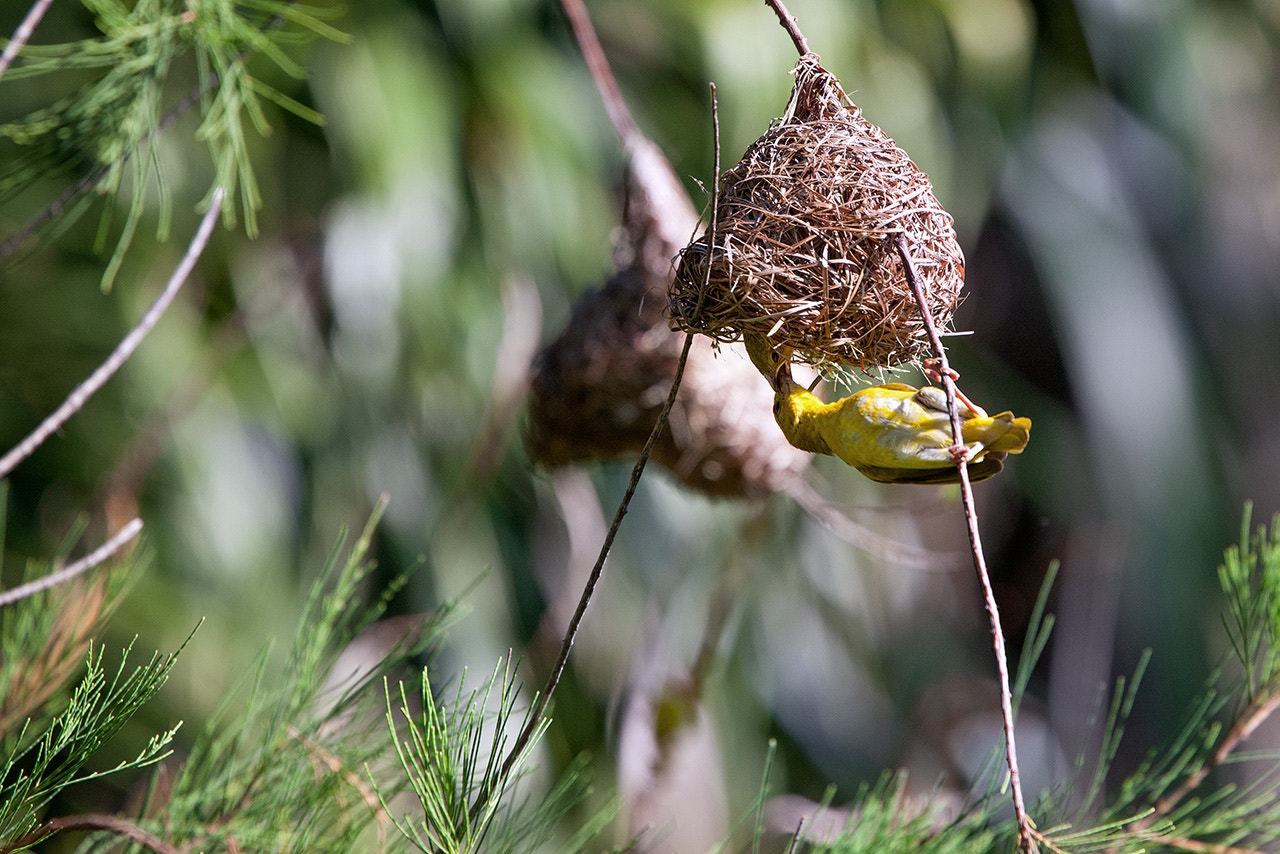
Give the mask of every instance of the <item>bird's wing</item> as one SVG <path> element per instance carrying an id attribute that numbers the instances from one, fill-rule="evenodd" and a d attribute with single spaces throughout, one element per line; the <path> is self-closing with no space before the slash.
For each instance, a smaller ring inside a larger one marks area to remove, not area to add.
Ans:
<path id="1" fill-rule="evenodd" d="M 949 413 L 946 393 L 941 389 L 935 386 L 926 386 L 919 389 L 915 396 L 916 400 L 925 408 L 943 413 Z M 957 399 L 958 414 L 962 420 L 975 417 L 985 417 L 985 412 L 971 408 L 963 400 Z"/>
<path id="2" fill-rule="evenodd" d="M 923 469 L 909 468 L 893 468 L 859 465 L 855 467 L 865 476 L 874 481 L 885 483 L 901 483 L 922 485 L 959 483 L 960 478 L 956 465 L 948 465 L 944 467 Z M 975 482 L 989 478 L 1002 470 L 1005 453 L 988 453 L 981 461 L 968 463 L 970 481 Z"/>

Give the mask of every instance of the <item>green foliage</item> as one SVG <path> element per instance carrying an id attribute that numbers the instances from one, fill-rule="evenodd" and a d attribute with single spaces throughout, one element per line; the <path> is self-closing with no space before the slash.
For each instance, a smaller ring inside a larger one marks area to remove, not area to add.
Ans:
<path id="1" fill-rule="evenodd" d="M 1246 505 L 1241 524 L 1240 543 L 1228 548 L 1217 574 L 1227 598 L 1227 612 L 1223 616 L 1224 625 L 1235 656 L 1242 668 L 1245 678 L 1245 699 L 1253 702 L 1280 688 L 1280 596 L 1280 515 L 1273 519 L 1270 531 L 1260 526 L 1256 532 L 1250 532 L 1252 503 Z"/>
<path id="2" fill-rule="evenodd" d="M 518 754 L 510 757 L 508 746 L 512 737 L 529 723 L 527 707 L 522 717 L 515 714 L 519 698 L 510 660 L 500 661 L 481 688 L 464 693 L 466 670 L 460 675 L 452 702 L 436 701 L 424 672 L 421 695 L 421 722 L 416 722 L 403 682 L 399 687 L 399 710 L 393 710 L 388 690 L 386 720 L 402 767 L 422 809 L 421 817 L 395 819 L 396 828 L 422 852 L 535 852 L 557 835 L 564 816 L 584 798 L 586 789 L 584 760 L 572 763 L 549 794 L 530 803 L 516 804 L 507 796 L 528 768 L 530 758 L 550 720 L 540 720 Z M 601 810 L 580 826 L 574 838 L 557 846 L 558 851 L 580 851 L 611 817 L 610 810 Z M 405 737 L 400 735 L 396 712 L 404 718 Z M 380 789 L 379 798 L 389 813 L 392 809 Z"/>
<path id="3" fill-rule="evenodd" d="M 1185 714 L 1184 723 L 1169 743 L 1151 752 L 1131 774 L 1113 784 L 1112 794 L 1100 808 L 1096 805 L 1105 787 L 1148 658 L 1144 658 L 1127 687 L 1122 679 L 1116 686 L 1094 771 L 1076 802 L 1074 823 L 1046 833 L 1060 850 L 1079 852 L 1105 850 L 1121 852 L 1149 850 L 1154 843 L 1181 850 L 1226 850 L 1231 846 L 1265 847 L 1280 839 L 1280 805 L 1273 757 L 1245 756 L 1239 751 L 1244 740 L 1275 710 L 1280 693 L 1280 674 L 1274 649 L 1276 605 L 1280 600 L 1280 516 L 1250 536 L 1250 506 L 1245 507 L 1240 545 L 1227 548 L 1218 574 L 1228 601 L 1223 623 L 1244 677 L 1242 687 L 1222 689 L 1216 674 Z M 1214 774 L 1226 764 L 1252 758 L 1260 768 L 1245 787 L 1230 781 L 1214 782 Z M 1063 814 L 1062 806 L 1073 798 L 1066 790 L 1045 801 L 1044 814 Z M 1228 708 L 1232 711 L 1226 723 L 1220 717 Z"/>
<path id="4" fill-rule="evenodd" d="M 335 668 L 344 649 L 383 614 L 386 598 L 367 608 L 361 594 L 370 565 L 366 559 L 380 506 L 344 563 L 339 561 L 341 539 L 312 590 L 299 622 L 288 660 L 281 673 L 268 673 L 266 648 L 260 653 L 239 689 L 230 692 L 176 772 L 166 800 L 150 805 L 156 827 L 177 843 L 200 847 L 240 846 L 245 850 L 304 851 L 355 851 L 377 815 L 360 780 L 360 769 L 369 766 L 384 769 L 389 746 L 376 727 L 376 692 L 369 689 L 435 641 L 449 617 L 450 608 L 410 628 L 349 674 Z M 104 836 L 93 850 L 109 851 L 113 840 Z"/>
<path id="5" fill-rule="evenodd" d="M 33 724 L 41 730 L 27 747 L 9 752 L 0 770 L 0 844 L 20 838 L 35 826 L 40 812 L 63 788 L 103 776 L 152 764 L 166 756 L 177 727 L 153 737 L 134 757 L 105 771 L 89 772 L 81 770 L 93 754 L 128 722 L 139 708 L 152 698 L 166 680 L 178 654 L 154 655 L 148 663 L 125 674 L 129 648 L 122 653 L 119 666 L 109 682 L 102 664 L 103 649 L 89 650 L 86 673 L 64 710 L 45 725 Z M 22 742 L 27 732 L 25 727 L 18 740 Z"/>
<path id="6" fill-rule="evenodd" d="M 152 782 L 142 818 L 128 819 L 140 834 L 150 833 L 182 848 L 311 852 L 362 850 L 375 823 L 380 837 L 392 822 L 406 840 L 426 850 L 532 852 L 555 840 L 557 850 L 582 850 L 612 815 L 600 810 L 567 839 L 561 839 L 564 818 L 586 795 L 584 759 L 571 764 L 551 791 L 515 804 L 511 789 L 527 773 L 529 757 L 548 722 L 543 720 L 507 775 L 498 773 L 506 756 L 508 726 L 527 722 L 512 715 L 519 698 L 510 668 L 495 673 L 480 691 L 456 697 L 451 708 L 435 703 L 421 670 L 424 724 L 407 721 L 409 740 L 400 743 L 390 705 L 375 689 L 438 641 L 457 610 L 449 605 L 427 619 L 395 623 L 391 635 L 379 632 L 387 601 L 399 586 L 393 583 L 371 607 L 364 604 L 372 535 L 385 505 L 380 505 L 344 562 L 341 537 L 307 599 L 287 661 L 279 673 L 268 672 L 269 649 L 262 649 L 238 689 L 230 691 L 181 764 L 167 769 Z M 0 850 L 23 850 L 57 831 L 53 824 L 33 831 L 49 801 L 69 785 L 152 764 L 167 756 L 177 727 L 152 738 L 135 757 L 100 772 L 81 769 L 163 684 L 179 655 L 157 656 L 126 674 L 125 654 L 113 679 L 107 681 L 101 647 L 90 647 L 86 674 L 61 713 L 42 724 L 38 716 L 12 736 L 0 776 Z M 391 819 L 389 805 L 408 789 L 419 797 L 423 818 Z M 96 832 L 79 849 L 85 852 L 115 851 L 120 841 L 114 830 Z M 10 634 L 16 629 L 31 635 L 43 624 L 26 619 L 4 621 L 6 651 L 17 648 Z M 352 666 L 342 659 L 367 636 L 375 637 L 373 650 Z M 398 681 L 403 713 L 410 716 L 406 682 Z M 378 705 L 386 704 L 390 731 L 379 726 Z"/>
<path id="7" fill-rule="evenodd" d="M 370 661 L 346 674 L 337 669 L 340 656 L 365 630 L 379 625 L 390 590 L 371 607 L 362 604 L 371 542 L 381 505 L 343 562 L 341 537 L 311 592 L 282 673 L 269 675 L 267 649 L 259 655 L 239 690 L 231 692 L 166 787 L 157 781 L 139 826 L 179 846 L 284 851 L 347 851 L 367 845 L 373 824 L 393 825 L 403 841 L 424 852 L 516 852 L 584 850 L 614 815 L 613 807 L 595 811 L 567 834 L 568 818 L 587 796 L 585 757 L 571 764 L 550 791 L 521 793 L 533 751 L 549 723 L 542 719 L 514 757 L 511 737 L 527 725 L 510 659 L 502 660 L 479 688 L 467 691 L 465 670 L 445 701 L 436 696 L 425 677 L 398 681 L 398 704 L 388 688 L 392 676 L 439 639 L 455 608 L 449 607 L 380 648 Z M 1057 852 L 1138 852 L 1158 846 L 1192 851 L 1208 846 L 1266 846 L 1280 839 L 1280 806 L 1274 779 L 1265 773 L 1247 787 L 1206 782 L 1274 706 L 1277 673 L 1268 669 L 1272 626 L 1237 594 L 1247 588 L 1255 601 L 1274 601 L 1280 581 L 1272 567 L 1280 528 L 1272 524 L 1227 550 L 1220 576 L 1233 601 L 1226 614 L 1234 650 L 1252 650 L 1245 672 L 1267 672 L 1267 679 L 1246 681 L 1241 709 L 1226 728 L 1218 722 L 1224 696 L 1210 687 L 1190 711 L 1179 734 L 1103 797 L 1109 772 L 1138 693 L 1145 658 L 1131 679 L 1118 682 L 1109 705 L 1100 752 L 1090 774 L 1077 776 L 1081 789 L 1044 793 L 1037 805 L 1042 846 Z M 88 760 L 155 694 L 174 666 L 177 652 L 126 672 L 127 649 L 113 678 L 107 679 L 101 647 L 90 646 L 86 673 L 62 712 L 9 749 L 0 780 L 0 839 L 16 851 L 40 841 L 39 814 L 57 793 L 72 784 L 154 763 L 167 756 L 177 727 L 154 737 L 132 758 L 103 771 L 83 771 Z M 947 854 L 1001 850 L 1013 845 L 1002 793 L 994 786 L 944 819 L 943 802 L 907 796 L 902 776 L 888 775 L 853 796 L 843 830 L 827 840 L 800 831 L 790 850 L 852 854 L 867 852 Z M 112 850 L 119 838 L 100 831 L 81 848 L 87 852 Z M 1039 605 L 1031 635 L 1041 648 L 1048 617 Z M 403 793 L 414 796 L 422 813 L 403 814 Z M 31 625 L 10 620 L 6 629 Z"/>
<path id="8" fill-rule="evenodd" d="M 970 811 L 950 822 L 940 821 L 937 816 L 910 805 L 904 794 L 903 780 L 895 775 L 889 775 L 873 786 L 864 787 L 855 797 L 850 811 L 851 817 L 843 833 L 831 844 L 799 849 L 836 854 L 909 854 L 964 854 L 968 852 L 988 852 L 993 850 L 999 835 L 985 821 L 981 810 Z"/>
<path id="9" fill-rule="evenodd" d="M 224 186 L 233 197 L 238 192 L 247 233 L 257 233 L 256 212 L 262 202 L 249 150 L 246 123 L 261 135 L 271 130 L 262 103 L 264 99 L 315 123 L 320 115 L 247 71 L 249 59 L 261 55 L 278 71 L 299 79 L 305 72 L 283 49 L 307 36 L 345 38 L 325 22 L 332 10 L 289 2 L 222 0 L 192 4 L 178 0 L 146 0 L 132 4 L 114 0 L 83 0 L 103 35 L 68 43 L 25 47 L 20 61 L 5 77 L 10 82 L 41 75 L 56 75 L 73 93 L 0 125 L 0 136 L 15 144 L 0 166 L 0 204 L 46 180 L 78 175 L 81 181 L 58 204 L 59 209 L 74 202 L 57 224 L 62 229 L 84 211 L 90 189 L 114 197 L 128 181 L 130 196 L 128 213 L 102 280 L 104 290 L 110 290 L 144 211 L 149 178 L 155 179 L 160 200 L 159 233 L 166 236 L 171 208 L 160 160 L 152 143 L 157 133 L 197 102 L 203 118 L 197 135 L 206 145 L 215 175 L 209 187 Z M 166 116 L 161 114 L 168 82 L 178 61 L 189 57 L 200 84 Z M 223 217 L 234 223 L 235 205 L 226 204 Z M 109 224 L 109 205 L 98 237 L 101 242 Z M 86 86 L 81 79 L 86 72 L 94 77 Z"/>

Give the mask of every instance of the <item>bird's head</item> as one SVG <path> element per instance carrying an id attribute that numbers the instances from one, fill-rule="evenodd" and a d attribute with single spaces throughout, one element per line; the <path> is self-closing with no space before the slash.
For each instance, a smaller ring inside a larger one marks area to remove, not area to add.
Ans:
<path id="1" fill-rule="evenodd" d="M 792 348 L 784 346 L 774 347 L 765 336 L 744 331 L 743 338 L 744 346 L 749 357 L 753 364 L 777 392 L 785 392 L 791 385 L 790 361 Z"/>

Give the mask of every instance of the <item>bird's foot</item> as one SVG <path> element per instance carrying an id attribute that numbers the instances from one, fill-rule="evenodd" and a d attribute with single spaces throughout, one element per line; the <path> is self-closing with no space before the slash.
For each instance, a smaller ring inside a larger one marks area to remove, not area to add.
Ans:
<path id="1" fill-rule="evenodd" d="M 952 463 L 958 465 L 971 462 L 975 462 L 980 457 L 985 446 L 982 442 L 975 442 L 969 445 L 959 444 L 953 445 L 947 450 Z"/>
<path id="2" fill-rule="evenodd" d="M 953 384 L 959 379 L 959 373 L 948 366 L 943 371 L 942 366 L 942 360 L 938 358 L 923 359 L 921 369 L 926 378 L 935 383 L 942 384 L 942 377 L 944 373 L 952 380 Z M 970 410 L 975 413 L 983 412 L 962 393 L 957 384 L 955 391 L 957 399 Z"/>
<path id="3" fill-rule="evenodd" d="M 938 358 L 929 358 L 922 361 L 922 372 L 930 381 L 941 384 L 942 380 L 942 360 Z M 954 381 L 958 381 L 960 374 L 949 366 L 945 369 L 945 373 Z"/>

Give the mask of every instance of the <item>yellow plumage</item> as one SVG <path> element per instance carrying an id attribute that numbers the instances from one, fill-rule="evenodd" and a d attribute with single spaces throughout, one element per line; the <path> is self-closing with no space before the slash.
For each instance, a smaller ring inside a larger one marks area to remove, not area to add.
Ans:
<path id="1" fill-rule="evenodd" d="M 942 484 L 960 481 L 944 391 L 935 387 L 917 388 L 897 382 L 869 387 L 828 405 L 790 379 L 789 359 L 774 351 L 761 336 L 746 336 L 747 351 L 756 367 L 773 383 L 775 389 L 774 416 L 791 445 L 810 452 L 836 456 L 872 480 L 888 483 Z M 978 408 L 959 403 L 963 443 L 968 455 L 970 481 L 982 480 L 1002 470 L 1005 454 L 1021 452 L 1029 440 L 1030 418 L 1016 418 L 1008 411 L 991 417 Z"/>

